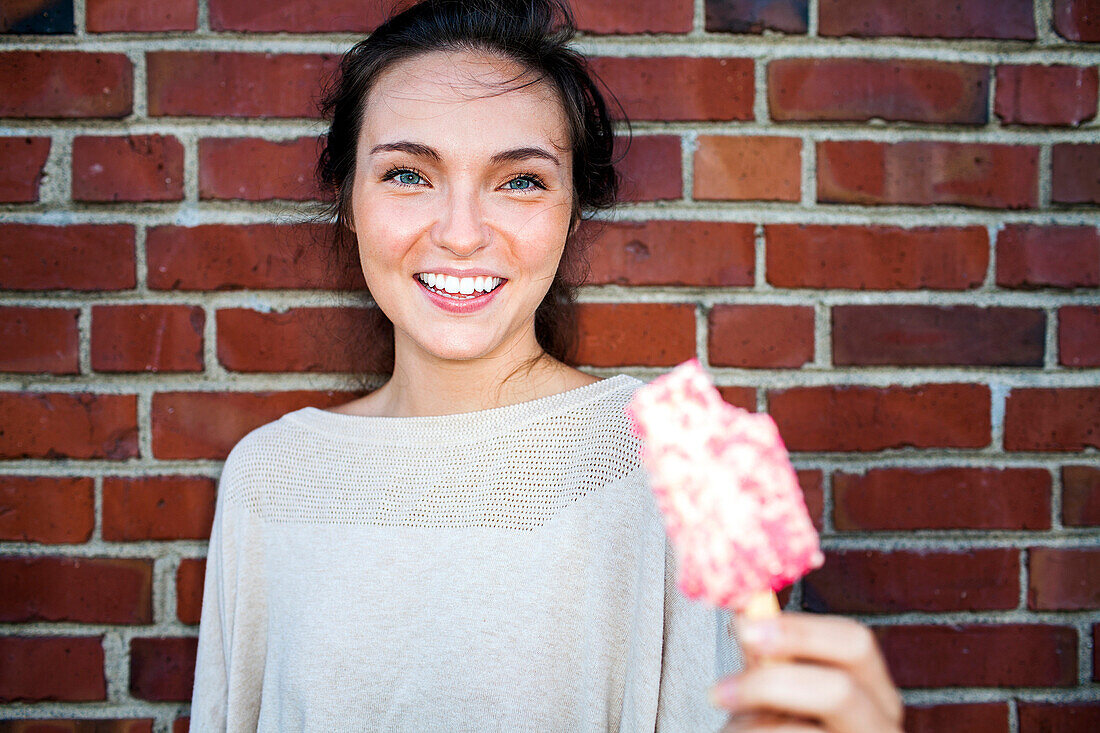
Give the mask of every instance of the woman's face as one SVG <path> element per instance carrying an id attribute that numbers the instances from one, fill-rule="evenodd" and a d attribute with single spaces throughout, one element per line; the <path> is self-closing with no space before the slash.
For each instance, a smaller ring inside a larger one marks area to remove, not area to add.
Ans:
<path id="1" fill-rule="evenodd" d="M 565 116 L 555 90 L 545 81 L 523 86 L 529 79 L 516 64 L 482 54 L 437 52 L 413 57 L 382 72 L 369 95 L 359 138 L 351 210 L 366 282 L 379 307 L 393 321 L 397 362 L 409 356 L 441 360 L 493 358 L 519 362 L 541 353 L 534 338 L 534 314 L 554 276 L 569 232 L 572 208 L 572 162 Z"/>

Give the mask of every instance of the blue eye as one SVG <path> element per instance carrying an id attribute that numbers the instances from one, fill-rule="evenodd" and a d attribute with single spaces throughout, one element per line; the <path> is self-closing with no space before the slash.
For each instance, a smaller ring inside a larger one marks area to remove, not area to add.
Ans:
<path id="1" fill-rule="evenodd" d="M 537 179 L 532 176 L 523 175 L 525 176 L 519 176 L 509 181 L 505 184 L 504 188 L 508 190 L 523 191 L 529 191 L 538 188 L 544 188 Z"/>
<path id="2" fill-rule="evenodd" d="M 412 186 L 419 185 L 423 182 L 423 178 L 418 174 L 414 172 L 405 170 L 397 173 L 395 177 L 399 184 Z"/>

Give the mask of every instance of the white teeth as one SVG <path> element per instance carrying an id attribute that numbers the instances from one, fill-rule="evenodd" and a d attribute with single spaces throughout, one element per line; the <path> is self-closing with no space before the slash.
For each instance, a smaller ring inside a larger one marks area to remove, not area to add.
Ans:
<path id="1" fill-rule="evenodd" d="M 503 282 L 502 278 L 488 276 L 464 277 L 459 277 L 435 273 L 420 273 L 416 276 L 425 286 L 454 295 L 471 295 L 476 292 L 487 293 L 493 291 Z"/>

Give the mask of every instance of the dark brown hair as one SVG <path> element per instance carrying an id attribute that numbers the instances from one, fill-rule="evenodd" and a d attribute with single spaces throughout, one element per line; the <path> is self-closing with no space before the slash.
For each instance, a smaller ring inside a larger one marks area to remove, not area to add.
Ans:
<path id="1" fill-rule="evenodd" d="M 540 346 L 554 358 L 571 364 L 576 339 L 573 302 L 576 288 L 584 274 L 580 221 L 616 202 L 619 181 L 614 168 L 614 142 L 612 122 L 606 102 L 582 56 L 567 45 L 576 32 L 572 11 L 563 0 L 424 0 L 396 14 L 346 53 L 337 72 L 322 98 L 322 112 L 331 122 L 316 171 L 322 190 L 331 196 L 332 203 L 325 215 L 336 222 L 331 235 L 337 263 L 346 267 L 360 267 L 355 236 L 349 229 L 351 191 L 355 172 L 356 148 L 367 97 L 378 75 L 396 63 L 422 54 L 440 51 L 486 52 L 517 63 L 526 71 L 522 86 L 546 80 L 558 91 L 565 113 L 572 151 L 574 201 L 572 227 L 556 276 L 535 315 L 535 335 Z M 392 323 L 384 337 L 392 340 Z"/>

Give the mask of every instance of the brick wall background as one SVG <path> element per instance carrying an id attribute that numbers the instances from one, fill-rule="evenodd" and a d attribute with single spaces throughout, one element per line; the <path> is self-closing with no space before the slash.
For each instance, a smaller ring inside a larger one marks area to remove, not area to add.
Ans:
<path id="1" fill-rule="evenodd" d="M 830 559 L 786 598 L 787 606 L 855 615 L 875 627 L 908 704 L 910 731 L 1080 731 L 1100 729 L 1100 128 L 1097 121 L 1100 1 L 1072 0 L 586 0 L 578 3 L 584 48 L 634 121 L 634 140 L 625 161 L 627 199 L 592 252 L 592 276 L 583 291 L 581 360 L 600 375 L 628 372 L 646 379 L 693 355 L 708 363 L 731 402 L 773 414 L 790 448 Z M 0 16 L 0 582 L 0 731 L 166 731 L 186 728 L 206 545 L 221 459 L 243 433 L 294 408 L 345 401 L 359 363 L 343 342 L 362 314 L 300 225 L 312 200 L 318 79 L 380 16 L 380 0 L 60 0 L 23 17 L 36 0 L 6 0 Z"/>

